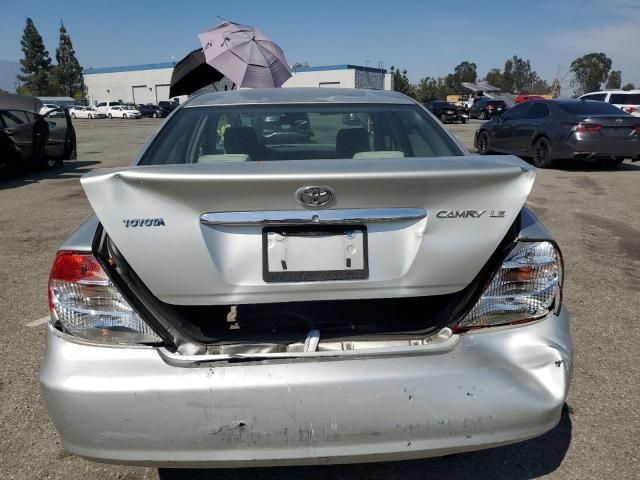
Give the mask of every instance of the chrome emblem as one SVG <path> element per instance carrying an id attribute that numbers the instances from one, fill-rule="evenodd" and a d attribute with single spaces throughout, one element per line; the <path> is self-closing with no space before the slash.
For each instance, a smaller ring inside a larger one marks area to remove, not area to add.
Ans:
<path id="1" fill-rule="evenodd" d="M 335 198 L 335 193 L 329 186 L 306 186 L 297 190 L 295 195 L 298 202 L 302 205 L 309 208 L 318 208 L 328 206 Z"/>
<path id="2" fill-rule="evenodd" d="M 623 119 L 619 118 L 615 119 L 616 123 L 620 123 L 619 124 L 623 123 Z"/>
<path id="3" fill-rule="evenodd" d="M 164 218 L 134 218 L 132 219 L 123 219 L 122 221 L 125 227 L 125 228 L 134 227 L 154 227 L 165 226 Z"/>

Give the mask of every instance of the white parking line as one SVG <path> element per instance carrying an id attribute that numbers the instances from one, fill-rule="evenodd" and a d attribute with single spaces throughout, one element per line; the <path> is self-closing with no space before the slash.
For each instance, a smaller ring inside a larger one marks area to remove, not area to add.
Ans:
<path id="1" fill-rule="evenodd" d="M 50 316 L 49 315 L 27 323 L 25 325 L 29 327 L 35 327 L 46 323 L 50 320 Z"/>

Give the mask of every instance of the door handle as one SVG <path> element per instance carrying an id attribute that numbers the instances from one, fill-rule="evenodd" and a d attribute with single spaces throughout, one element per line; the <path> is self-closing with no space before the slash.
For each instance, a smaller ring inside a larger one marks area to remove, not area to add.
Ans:
<path id="1" fill-rule="evenodd" d="M 15 133 L 13 129 L 9 128 L 5 129 L 4 128 L 4 132 L 9 135 L 13 135 Z"/>

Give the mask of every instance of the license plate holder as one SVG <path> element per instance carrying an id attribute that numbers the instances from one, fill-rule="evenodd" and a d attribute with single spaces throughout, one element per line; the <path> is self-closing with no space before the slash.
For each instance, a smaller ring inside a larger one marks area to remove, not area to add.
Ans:
<path id="1" fill-rule="evenodd" d="M 263 280 L 268 283 L 287 282 L 308 282 L 354 280 L 360 280 L 369 278 L 368 253 L 368 239 L 366 225 L 341 225 L 313 225 L 309 226 L 277 226 L 263 228 L 262 237 L 263 265 Z"/>

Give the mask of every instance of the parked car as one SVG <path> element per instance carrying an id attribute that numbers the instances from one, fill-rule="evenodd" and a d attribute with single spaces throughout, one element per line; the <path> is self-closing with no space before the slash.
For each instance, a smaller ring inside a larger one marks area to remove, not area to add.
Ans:
<path id="1" fill-rule="evenodd" d="M 517 104 L 525 102 L 531 100 L 546 100 L 546 98 L 540 95 L 536 95 L 520 94 L 522 95 L 517 95 L 515 98 L 515 104 Z"/>
<path id="2" fill-rule="evenodd" d="M 122 103 L 118 101 L 101 101 L 103 102 L 98 102 L 96 105 L 96 110 L 101 113 L 107 115 L 109 110 L 111 107 L 120 106 Z"/>
<path id="3" fill-rule="evenodd" d="M 431 101 L 426 103 L 423 105 L 444 123 L 459 122 L 466 123 L 468 118 L 463 109 L 449 102 L 443 101 Z"/>
<path id="4" fill-rule="evenodd" d="M 168 115 L 169 111 L 164 109 L 157 105 L 149 104 L 144 105 L 140 104 L 136 107 L 143 117 L 158 118 L 163 118 Z"/>
<path id="5" fill-rule="evenodd" d="M 61 108 L 57 105 L 53 104 L 43 104 L 38 113 L 42 115 L 44 115 L 51 111 L 55 110 L 56 111 L 60 109 Z"/>
<path id="6" fill-rule="evenodd" d="M 640 120 L 608 103 L 586 100 L 551 100 L 549 101 L 529 101 L 513 107 L 505 114 L 481 125 L 475 135 L 475 145 L 480 155 L 495 152 L 509 153 L 532 158 L 534 165 L 543 168 L 551 167 L 558 159 L 581 159 L 602 162 L 613 167 L 619 165 L 626 157 L 635 161 L 640 160 Z"/>
<path id="7" fill-rule="evenodd" d="M 477 118 L 484 120 L 491 118 L 496 115 L 500 115 L 507 110 L 507 106 L 505 102 L 501 100 L 496 100 L 485 98 L 476 99 L 469 111 L 470 118 Z"/>
<path id="8" fill-rule="evenodd" d="M 158 105 L 162 108 L 170 112 L 177 108 L 180 104 L 176 101 L 170 100 L 172 101 L 162 101 L 158 102 Z"/>
<path id="9" fill-rule="evenodd" d="M 120 118 L 124 119 L 133 118 L 138 119 L 142 117 L 141 113 L 134 107 L 125 105 L 117 106 L 109 107 L 107 112 L 107 116 L 109 119 L 116 118 Z"/>
<path id="10" fill-rule="evenodd" d="M 76 106 L 68 108 L 73 119 L 79 118 L 82 119 L 91 119 L 106 118 L 106 114 L 99 112 L 96 108 L 88 106 Z"/>
<path id="11" fill-rule="evenodd" d="M 602 101 L 610 103 L 630 114 L 637 117 L 640 117 L 640 90 L 632 90 L 628 91 L 622 90 L 605 90 L 607 91 L 594 92 L 583 95 L 578 98 L 585 100 L 591 100 Z"/>
<path id="12" fill-rule="evenodd" d="M 464 147 L 418 103 L 397 92 L 315 88 L 270 88 L 206 93 L 190 98 L 145 145 L 131 167 L 92 171 L 80 180 L 95 213 L 62 246 L 53 263 L 48 286 L 51 321 L 46 329 L 47 347 L 40 376 L 43 398 L 66 451 L 105 462 L 173 466 L 223 467 L 356 462 L 437 456 L 507 444 L 535 437 L 553 428 L 560 419 L 573 368 L 568 312 L 562 305 L 562 257 L 556 242 L 525 204 L 536 170 L 515 156 L 471 157 Z M 307 115 L 316 142 L 264 144 L 256 120 L 267 111 L 272 116 Z M 344 126 L 345 113 L 357 113 L 371 128 Z M 220 146 L 217 130 L 229 114 L 240 116 L 241 123 L 229 122 Z"/>
<path id="13" fill-rule="evenodd" d="M 41 168 L 48 168 L 61 165 L 64 160 L 75 158 L 76 148 L 76 135 L 68 112 L 64 109 L 49 109 L 44 116 L 39 113 L 42 109 L 42 102 L 34 97 L 7 94 L 0 96 L 0 167 L 22 167 L 33 166 Z"/>

